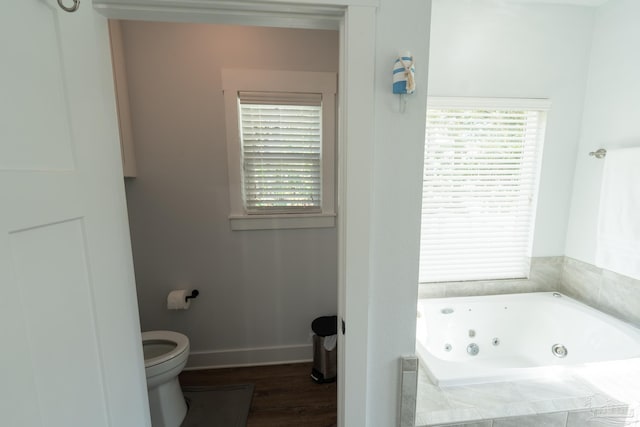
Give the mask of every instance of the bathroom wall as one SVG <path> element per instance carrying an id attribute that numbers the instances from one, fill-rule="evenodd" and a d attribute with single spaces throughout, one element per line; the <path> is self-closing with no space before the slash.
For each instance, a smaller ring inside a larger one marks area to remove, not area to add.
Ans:
<path id="1" fill-rule="evenodd" d="M 588 152 L 601 148 L 610 149 L 635 146 L 640 146 L 640 113 L 640 58 L 637 54 L 640 44 L 640 2 L 633 0 L 612 0 L 597 10 L 585 102 L 581 137 L 578 150 L 569 225 L 566 242 L 566 259 L 560 290 L 587 303 L 640 326 L 640 280 L 635 280 L 595 266 L 596 239 L 603 161 L 588 156 Z"/>
<path id="2" fill-rule="evenodd" d="M 142 330 L 167 329 L 181 331 L 190 337 L 192 349 L 189 365 L 220 365 L 311 359 L 310 322 L 319 315 L 335 314 L 337 307 L 337 246 L 336 229 L 231 231 L 228 219 L 229 203 L 224 111 L 220 72 L 223 67 L 338 72 L 338 33 L 333 31 L 310 31 L 282 29 L 123 21 L 122 25 L 138 174 L 136 179 L 127 180 L 126 184 Z M 170 290 L 184 287 L 198 288 L 201 294 L 188 311 L 167 311 L 165 298 Z"/>
<path id="3" fill-rule="evenodd" d="M 403 0 L 401 4 L 396 0 L 381 0 L 376 12 L 375 69 L 375 108 L 372 169 L 370 232 L 359 229 L 364 239 L 370 236 L 369 262 L 371 279 L 361 308 L 368 311 L 367 337 L 349 335 L 354 310 L 347 312 L 346 340 L 365 342 L 368 350 L 360 365 L 367 371 L 366 384 L 366 420 L 359 423 L 345 423 L 350 426 L 386 427 L 398 425 L 400 421 L 400 397 L 401 388 L 399 358 L 413 353 L 415 348 L 416 312 L 416 299 L 418 291 L 418 265 L 423 158 L 425 131 L 431 11 L 431 0 Z M 416 61 L 416 92 L 408 98 L 405 113 L 400 113 L 398 106 L 399 99 L 391 90 L 393 64 L 400 50 L 410 50 Z M 354 398 L 347 401 L 353 411 Z M 366 194 L 361 200 L 367 200 Z"/>
<path id="4" fill-rule="evenodd" d="M 548 118 L 533 247 L 534 258 L 564 255 L 565 238 L 569 213 L 574 166 L 579 136 L 594 16 L 594 8 L 482 0 L 434 0 L 433 5 L 433 17 L 431 38 L 429 96 L 507 97 L 548 98 L 553 102 Z"/>
<path id="5" fill-rule="evenodd" d="M 597 224 L 603 161 L 588 156 L 588 152 L 601 148 L 609 149 L 633 146 L 640 146 L 640 84 L 638 80 L 640 73 L 640 57 L 637 53 L 640 48 L 640 2 L 633 0 L 612 0 L 597 10 L 584 108 L 584 116 L 575 173 L 570 219 L 566 242 L 566 255 L 593 265 L 595 258 Z"/>

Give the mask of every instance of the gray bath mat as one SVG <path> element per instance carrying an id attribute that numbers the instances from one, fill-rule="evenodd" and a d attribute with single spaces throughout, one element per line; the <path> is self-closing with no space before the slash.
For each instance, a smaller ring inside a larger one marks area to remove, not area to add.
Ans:
<path id="1" fill-rule="evenodd" d="M 189 405 L 189 409 L 181 427 L 216 427 L 220 426 L 231 427 L 246 427 L 250 407 L 254 388 L 253 384 L 244 384 L 242 385 L 218 386 L 199 386 L 183 387 L 183 393 Z"/>

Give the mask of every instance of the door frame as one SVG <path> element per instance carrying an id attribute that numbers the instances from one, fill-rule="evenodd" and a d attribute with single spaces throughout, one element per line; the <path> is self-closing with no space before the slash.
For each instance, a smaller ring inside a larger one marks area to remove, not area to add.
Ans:
<path id="1" fill-rule="evenodd" d="M 337 158 L 338 172 L 337 204 L 338 220 L 338 317 L 345 322 L 348 339 L 339 333 L 338 348 L 338 426 L 366 426 L 367 420 L 368 323 L 371 264 L 370 242 L 371 238 L 372 174 L 374 143 L 374 71 L 377 0 L 308 0 L 292 0 L 287 3 L 239 0 L 234 1 L 212 0 L 205 2 L 194 0 L 132 0 L 124 4 L 116 0 L 93 0 L 94 10 L 108 18 L 151 21 L 190 22 L 311 29 L 339 29 L 340 39 Z"/>

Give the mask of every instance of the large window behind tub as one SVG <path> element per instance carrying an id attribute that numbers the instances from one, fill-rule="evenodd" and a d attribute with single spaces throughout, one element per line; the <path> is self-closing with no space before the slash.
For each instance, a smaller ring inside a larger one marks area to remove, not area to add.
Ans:
<path id="1" fill-rule="evenodd" d="M 423 190 L 420 267 L 420 282 L 435 282 L 515 278 L 528 277 L 529 271 L 537 191 L 546 115 L 550 103 L 542 100 L 516 99 L 486 99 L 430 98 L 428 102 Z"/>

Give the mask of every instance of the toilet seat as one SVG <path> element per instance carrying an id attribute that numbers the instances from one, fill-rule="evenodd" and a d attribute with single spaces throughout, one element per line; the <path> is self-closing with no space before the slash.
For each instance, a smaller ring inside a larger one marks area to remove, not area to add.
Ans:
<path id="1" fill-rule="evenodd" d="M 143 332 L 142 335 L 143 347 L 145 343 L 155 343 L 175 346 L 171 350 L 154 357 L 144 360 L 145 369 L 161 364 L 177 357 L 189 349 L 189 341 L 187 337 L 180 333 L 172 331 L 164 331 L 153 331 Z"/>

